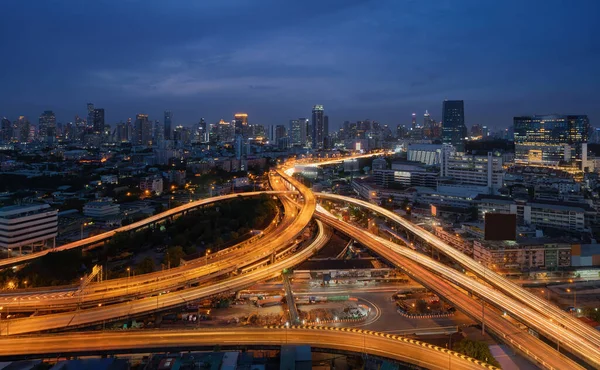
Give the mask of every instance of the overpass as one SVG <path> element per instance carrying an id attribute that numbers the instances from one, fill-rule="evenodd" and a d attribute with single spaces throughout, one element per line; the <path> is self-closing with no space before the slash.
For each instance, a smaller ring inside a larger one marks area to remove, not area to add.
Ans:
<path id="1" fill-rule="evenodd" d="M 276 195 L 282 193 L 269 191 L 259 191 L 257 192 L 237 193 L 208 198 L 192 202 L 173 208 L 161 213 L 119 228 L 77 241 L 65 244 L 61 246 L 22 256 L 8 258 L 0 260 L 0 269 L 26 263 L 43 256 L 54 251 L 62 251 L 90 246 L 104 242 L 108 240 L 118 233 L 138 230 L 163 221 L 167 219 L 196 209 L 209 204 L 232 199 L 242 196 L 246 197 L 251 196 L 257 196 L 263 194 L 271 194 Z"/>
<path id="2" fill-rule="evenodd" d="M 476 301 L 463 289 L 457 287 L 455 282 L 448 278 L 450 274 L 445 269 L 447 267 L 436 261 L 423 256 L 409 248 L 403 248 L 382 238 L 376 236 L 365 230 L 342 221 L 318 211 L 315 215 L 317 219 L 346 234 L 403 270 L 413 279 L 429 289 L 433 291 L 476 321 L 482 321 L 482 307 L 480 301 Z M 519 329 L 495 311 L 490 310 L 485 313 L 486 327 L 495 333 L 507 343 L 544 367 L 550 369 L 580 369 L 579 365 L 559 353 L 537 338 Z M 471 282 L 476 286 L 484 285 L 462 274 L 456 272 L 466 280 L 458 279 L 465 285 Z M 495 292 L 490 288 L 486 289 L 481 287 L 485 294 Z"/>
<path id="3" fill-rule="evenodd" d="M 65 310 L 100 304 L 120 302 L 130 298 L 142 297 L 187 286 L 197 283 L 203 283 L 215 278 L 238 271 L 242 268 L 269 257 L 275 252 L 285 248 L 289 242 L 279 244 L 272 249 L 273 245 L 267 242 L 267 238 L 271 233 L 275 235 L 284 231 L 294 222 L 295 204 L 286 197 L 281 199 L 284 207 L 284 215 L 281 223 L 271 223 L 262 234 L 240 244 L 197 259 L 189 264 L 166 270 L 130 277 L 106 280 L 88 285 L 85 290 L 77 291 L 77 287 L 59 287 L 57 292 L 51 286 L 46 289 L 36 289 L 33 293 L 26 290 L 0 294 L 0 306 L 6 307 L 10 312 L 40 310 Z"/>
<path id="4" fill-rule="evenodd" d="M 192 350 L 204 347 L 213 347 L 217 343 L 225 347 L 239 346 L 264 345 L 278 346 L 287 344 L 306 345 L 319 348 L 357 353 L 366 353 L 429 369 L 439 370 L 451 368 L 464 370 L 481 369 L 497 370 L 493 366 L 453 351 L 415 340 L 395 335 L 350 328 L 284 326 L 280 327 L 192 330 L 181 330 L 177 331 L 161 330 L 117 332 L 91 332 L 15 337 L 0 341 L 0 359 L 12 359 L 38 357 L 57 357 L 94 354 L 131 353 L 158 351 L 177 351 Z"/>

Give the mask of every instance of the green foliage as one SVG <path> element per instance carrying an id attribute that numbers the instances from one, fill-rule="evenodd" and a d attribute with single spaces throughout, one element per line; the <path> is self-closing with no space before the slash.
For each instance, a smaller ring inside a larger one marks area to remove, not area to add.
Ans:
<path id="1" fill-rule="evenodd" d="M 10 269 L 3 270 L 0 274 L 0 279 L 2 286 L 6 286 L 9 281 L 13 282 L 19 287 L 32 287 L 56 285 L 63 285 L 75 283 L 86 269 L 87 266 L 91 265 L 89 258 L 84 257 L 81 250 L 66 250 L 68 251 L 52 252 L 47 254 L 26 265 L 17 271 Z"/>
<path id="2" fill-rule="evenodd" d="M 154 271 L 155 269 L 155 265 L 154 260 L 150 257 L 146 257 L 136 265 L 135 270 L 135 274 L 137 275 L 141 274 L 150 273 Z"/>
<path id="3" fill-rule="evenodd" d="M 472 340 L 465 338 L 453 346 L 453 350 L 464 354 L 478 360 L 487 362 L 487 363 L 500 368 L 500 365 L 496 359 L 492 355 L 487 344 L 485 342 Z"/>
<path id="4" fill-rule="evenodd" d="M 168 248 L 164 256 L 163 262 L 166 266 L 170 266 L 171 268 L 179 266 L 181 258 L 185 256 L 185 254 L 182 247 L 180 246 L 174 246 L 169 248 Z"/>

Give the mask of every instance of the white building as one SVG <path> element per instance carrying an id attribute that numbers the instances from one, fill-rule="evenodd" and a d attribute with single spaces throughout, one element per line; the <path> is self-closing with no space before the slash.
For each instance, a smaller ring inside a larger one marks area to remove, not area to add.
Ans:
<path id="1" fill-rule="evenodd" d="M 469 155 L 462 153 L 458 153 L 448 149 L 448 145 L 444 145 L 442 149 L 440 168 L 440 176 L 443 178 L 449 178 L 455 181 L 463 184 L 487 187 L 489 194 L 496 194 L 503 185 L 505 172 L 503 168 L 502 156 L 496 156 L 490 152 L 485 156 L 473 155 Z"/>
<path id="2" fill-rule="evenodd" d="M 580 203 L 541 201 L 536 200 L 531 202 L 517 201 L 507 197 L 481 195 L 477 197 L 479 204 L 479 214 L 482 219 L 487 212 L 516 214 L 518 222 L 522 224 L 542 227 L 546 227 L 576 231 L 584 231 L 586 228 L 586 217 L 590 217 L 590 223 L 597 212 L 587 204 Z"/>
<path id="3" fill-rule="evenodd" d="M 491 268 L 512 269 L 546 268 L 567 267 L 571 266 L 571 257 L 572 247 L 570 243 L 548 241 L 547 242 L 534 240 L 529 242 L 499 241 L 493 241 L 473 240 L 473 259 Z"/>
<path id="4" fill-rule="evenodd" d="M 86 203 L 83 208 L 83 212 L 85 216 L 90 217 L 97 219 L 100 218 L 104 218 L 118 215 L 120 212 L 120 208 L 119 204 L 114 203 L 108 199 L 104 201 L 94 201 Z"/>
<path id="5" fill-rule="evenodd" d="M 143 178 L 140 182 L 140 188 L 143 192 L 154 193 L 160 195 L 163 191 L 163 181 L 162 177 L 158 176 L 147 177 Z"/>
<path id="6" fill-rule="evenodd" d="M 57 234 L 58 222 L 58 210 L 50 208 L 48 204 L 32 204 L 30 205 L 23 205 L 9 206 L 0 208 L 0 247 L 7 249 L 19 248 L 23 246 L 38 246 L 49 245 L 54 246 L 54 240 Z"/>
<path id="7" fill-rule="evenodd" d="M 410 161 L 415 161 L 420 162 L 427 165 L 440 165 L 442 145 L 436 144 L 409 144 L 408 146 L 407 159 Z"/>

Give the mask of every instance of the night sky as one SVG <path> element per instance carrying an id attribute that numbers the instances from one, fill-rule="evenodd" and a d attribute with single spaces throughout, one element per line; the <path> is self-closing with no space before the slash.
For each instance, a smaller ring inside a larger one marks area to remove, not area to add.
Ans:
<path id="1" fill-rule="evenodd" d="M 108 125 L 142 112 L 162 121 L 162 110 L 172 109 L 175 124 L 191 125 L 204 116 L 210 123 L 222 118 L 229 120 L 237 110 L 249 113 L 250 123 L 286 124 L 290 118 L 309 117 L 312 105 L 323 104 L 334 129 L 345 120 L 373 119 L 392 125 L 409 123 L 412 111 L 421 116 L 427 108 L 435 120 L 441 119 L 442 99 L 464 99 L 467 126 L 477 123 L 497 128 L 510 126 L 514 115 L 541 113 L 589 114 L 591 124 L 598 127 L 600 79 L 600 32 L 595 24 L 600 14 L 600 0 L 377 0 L 369 1 L 347 0 L 62 0 L 0 0 L 0 116 L 27 115 L 33 123 L 44 109 L 54 110 L 59 122 L 72 121 L 75 114 L 85 116 L 87 101 L 105 109 Z"/>

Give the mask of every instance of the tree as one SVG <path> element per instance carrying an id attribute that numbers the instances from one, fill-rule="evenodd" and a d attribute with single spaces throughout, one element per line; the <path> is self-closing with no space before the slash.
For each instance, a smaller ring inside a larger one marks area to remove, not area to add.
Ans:
<path id="1" fill-rule="evenodd" d="M 168 266 L 172 267 L 176 267 L 179 266 L 181 258 L 185 256 L 185 254 L 182 247 L 180 246 L 175 246 L 168 248 L 168 249 L 165 254 L 164 257 L 163 263 Z"/>
<path id="2" fill-rule="evenodd" d="M 453 351 L 454 350 L 481 361 L 484 361 L 491 365 L 495 366 L 499 368 L 501 366 L 498 362 L 493 356 L 490 351 L 488 345 L 484 342 L 471 340 L 467 338 L 464 338 L 453 347 Z"/>
<path id="3" fill-rule="evenodd" d="M 416 308 L 417 312 L 422 313 L 428 312 L 427 311 L 427 303 L 425 300 L 421 299 L 420 299 L 416 301 Z"/>
<path id="4" fill-rule="evenodd" d="M 139 262 L 135 268 L 135 273 L 139 275 L 140 274 L 144 274 L 153 272 L 155 268 L 155 264 L 153 259 L 150 257 L 146 257 L 141 261 Z"/>

